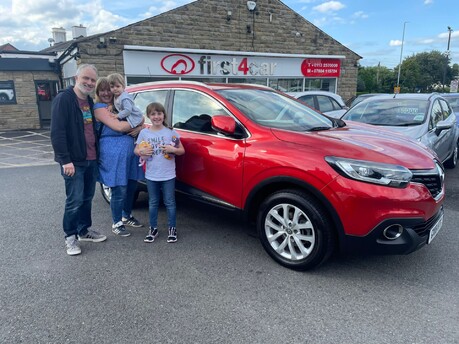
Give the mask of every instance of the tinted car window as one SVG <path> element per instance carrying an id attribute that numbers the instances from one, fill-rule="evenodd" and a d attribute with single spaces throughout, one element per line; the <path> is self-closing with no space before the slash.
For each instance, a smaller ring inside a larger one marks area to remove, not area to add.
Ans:
<path id="1" fill-rule="evenodd" d="M 407 126 L 412 125 L 418 125 L 424 122 L 427 110 L 427 100 L 403 99 L 398 99 L 388 98 L 364 103 L 360 103 L 346 113 L 345 119 L 357 121 L 375 125 Z"/>
<path id="2" fill-rule="evenodd" d="M 435 101 L 432 108 L 432 117 L 431 122 L 433 127 L 435 127 L 439 121 L 443 120 L 443 112 L 439 102 L 437 101 Z"/>
<path id="3" fill-rule="evenodd" d="M 312 95 L 306 95 L 301 97 L 298 99 L 304 102 L 310 106 L 314 108 L 315 108 L 316 105 L 314 103 L 314 96 Z"/>
<path id="4" fill-rule="evenodd" d="M 452 113 L 452 109 L 451 108 L 445 100 L 441 99 L 439 101 L 443 110 L 443 119 L 447 119 Z"/>
<path id="5" fill-rule="evenodd" d="M 321 112 L 326 112 L 341 109 L 341 108 L 337 102 L 331 98 L 326 96 L 319 95 L 318 94 L 317 99 L 319 106 L 319 108 Z"/>
<path id="6" fill-rule="evenodd" d="M 333 122 L 302 103 L 280 94 L 267 90 L 230 89 L 217 91 L 224 97 L 254 122 L 267 127 L 298 131 L 319 130 L 317 129 L 325 130 L 333 127 Z"/>
<path id="7" fill-rule="evenodd" d="M 211 117 L 214 115 L 229 115 L 226 109 L 223 108 L 221 104 L 208 96 L 195 91 L 181 90 L 174 91 L 174 96 L 172 112 L 172 123 L 173 127 L 195 131 L 202 132 L 213 132 L 211 125 Z"/>
<path id="8" fill-rule="evenodd" d="M 135 96 L 134 101 L 136 105 L 142 112 L 145 115 L 146 109 L 146 108 L 150 103 L 157 102 L 162 104 L 165 105 L 166 98 L 167 94 L 167 90 L 155 90 L 153 91 L 148 91 L 137 93 Z M 145 123 L 147 123 L 151 124 L 151 121 L 145 116 Z"/>

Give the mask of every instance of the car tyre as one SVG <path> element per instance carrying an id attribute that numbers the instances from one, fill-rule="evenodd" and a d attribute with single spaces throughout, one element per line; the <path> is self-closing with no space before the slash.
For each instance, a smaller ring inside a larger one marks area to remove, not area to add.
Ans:
<path id="1" fill-rule="evenodd" d="M 272 194 L 261 204 L 257 221 L 258 234 L 263 247 L 272 258 L 283 266 L 296 270 L 307 270 L 317 267 L 326 261 L 334 251 L 335 235 L 329 216 L 314 198 L 304 193 L 293 190 L 282 190 Z"/>
<path id="2" fill-rule="evenodd" d="M 111 188 L 102 183 L 100 183 L 101 191 L 102 196 L 107 203 L 110 204 L 111 196 Z"/>
<path id="3" fill-rule="evenodd" d="M 446 161 L 445 160 L 444 166 L 447 168 L 452 169 L 456 167 L 458 159 L 459 147 L 458 148 L 459 143 L 457 143 L 453 152 L 452 156 Z"/>
<path id="4" fill-rule="evenodd" d="M 111 198 L 111 187 L 109 187 L 102 183 L 100 183 L 101 191 L 102 196 L 105 201 L 109 204 L 110 204 Z M 134 206 L 139 196 L 140 191 L 138 190 L 136 190 L 133 201 Z"/>

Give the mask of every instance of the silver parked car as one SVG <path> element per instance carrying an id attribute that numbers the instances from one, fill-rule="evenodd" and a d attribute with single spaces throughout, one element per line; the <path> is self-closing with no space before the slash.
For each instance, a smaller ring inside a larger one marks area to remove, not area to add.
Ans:
<path id="1" fill-rule="evenodd" d="M 346 112 L 348 108 L 345 104 L 342 98 L 337 94 L 330 92 L 326 91 L 314 90 L 316 91 L 292 92 L 288 92 L 287 94 L 297 99 L 302 101 L 311 107 L 331 117 L 338 118 L 342 116 Z"/>
<path id="2" fill-rule="evenodd" d="M 342 118 L 344 120 L 350 120 L 383 127 L 405 135 L 422 143 L 435 152 L 445 167 L 453 168 L 457 165 L 458 151 L 458 142 L 459 130 L 456 124 L 456 117 L 449 103 L 442 97 L 438 94 L 411 94 L 381 95 L 368 98 L 351 108 Z"/>
<path id="3" fill-rule="evenodd" d="M 451 106 L 456 116 L 456 123 L 458 127 L 459 125 L 459 93 L 445 93 L 440 95 L 445 98 Z"/>

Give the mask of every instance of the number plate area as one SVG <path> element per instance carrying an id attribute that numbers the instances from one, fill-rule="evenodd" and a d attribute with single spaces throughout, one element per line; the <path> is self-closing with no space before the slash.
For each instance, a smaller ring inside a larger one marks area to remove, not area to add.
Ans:
<path id="1" fill-rule="evenodd" d="M 434 224 L 430 230 L 428 239 L 427 244 L 430 244 L 440 230 L 443 224 L 444 213 L 442 211 L 441 215 L 437 222 Z"/>

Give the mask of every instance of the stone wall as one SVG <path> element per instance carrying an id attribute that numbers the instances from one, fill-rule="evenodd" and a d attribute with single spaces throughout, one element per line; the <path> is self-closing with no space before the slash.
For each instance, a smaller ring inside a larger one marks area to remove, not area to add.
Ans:
<path id="1" fill-rule="evenodd" d="M 341 76 L 338 80 L 338 92 L 345 100 L 355 95 L 357 82 L 357 62 L 361 57 L 319 29 L 281 2 L 276 0 L 258 0 L 255 12 L 247 10 L 247 0 L 199 0 L 170 11 L 88 40 L 79 44 L 82 63 L 94 63 L 98 68 L 101 76 L 116 72 L 123 74 L 123 45 L 133 45 L 159 47 L 240 51 L 272 53 L 328 55 L 342 55 L 346 56 L 341 65 Z M 99 44 L 99 37 L 105 37 L 106 46 L 102 48 Z M 110 37 L 116 37 L 116 43 L 110 43 Z M 232 12 L 231 19 L 227 20 L 228 11 Z"/>
<path id="2" fill-rule="evenodd" d="M 83 39 L 78 45 L 80 56 L 79 63 L 92 63 L 96 65 L 102 77 L 114 72 L 124 74 L 123 50 L 125 45 L 194 49 L 224 50 L 231 51 L 291 54 L 342 55 L 346 57 L 341 63 L 341 75 L 338 81 L 337 93 L 345 99 L 351 98 L 356 92 L 358 55 L 325 33 L 278 0 L 258 0 L 255 11 L 248 11 L 246 0 L 199 0 L 175 9 L 113 31 Z M 0 105 L 0 129 L 26 129 L 39 128 L 40 124 L 34 80 L 58 80 L 58 76 L 51 72 L 10 72 L 0 71 L 0 80 L 14 80 L 16 93 L 17 104 Z M 100 44 L 100 37 L 105 38 L 105 45 Z M 228 11 L 231 11 L 231 19 L 227 20 Z M 116 42 L 111 41 L 109 37 L 116 37 Z"/>
<path id="3" fill-rule="evenodd" d="M 15 88 L 16 98 L 17 104 L 10 104 L 0 105 L 0 129 L 36 129 L 40 128 L 40 122 L 38 110 L 37 96 L 35 89 L 35 80 L 58 80 L 58 76 L 52 72 L 28 71 L 0 71 L 0 80 L 13 80 Z"/>

